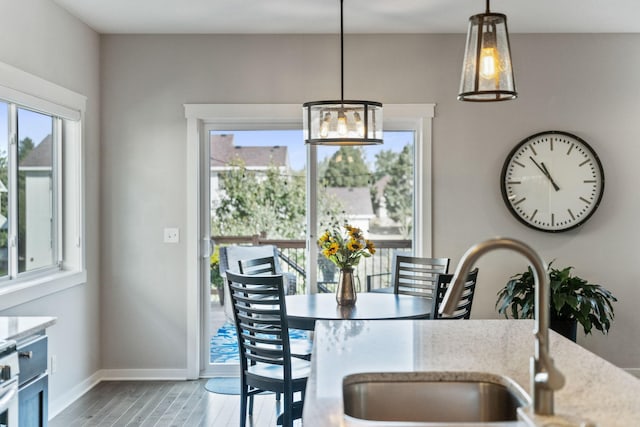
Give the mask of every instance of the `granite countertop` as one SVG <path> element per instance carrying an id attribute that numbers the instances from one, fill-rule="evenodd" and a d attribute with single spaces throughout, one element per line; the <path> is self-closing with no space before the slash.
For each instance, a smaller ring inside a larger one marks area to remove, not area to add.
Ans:
<path id="1" fill-rule="evenodd" d="M 9 340 L 14 340 L 18 341 L 55 324 L 57 317 L 35 316 L 0 316 L 0 339 Z"/>
<path id="2" fill-rule="evenodd" d="M 307 387 L 303 416 L 304 427 L 345 426 L 352 424 L 343 417 L 342 380 L 347 374 L 369 372 L 392 372 L 475 371 L 507 376 L 529 394 L 530 390 L 529 365 L 534 349 L 533 320 L 466 320 L 462 321 L 424 320 L 392 320 L 388 321 L 317 321 L 312 361 L 312 371 Z M 640 424 L 640 380 L 574 343 L 550 330 L 550 349 L 556 365 L 566 378 L 566 385 L 555 393 L 555 417 L 537 417 L 531 422 L 522 421 L 517 424 L 542 426 L 579 425 L 583 420 L 600 427 L 627 427 Z M 567 419 L 575 423 L 563 424 Z"/>

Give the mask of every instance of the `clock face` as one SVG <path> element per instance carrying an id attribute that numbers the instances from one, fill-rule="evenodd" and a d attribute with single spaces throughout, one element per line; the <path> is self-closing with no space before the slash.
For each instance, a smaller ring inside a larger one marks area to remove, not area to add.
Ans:
<path id="1" fill-rule="evenodd" d="M 555 131 L 547 131 L 530 136 L 521 142 L 514 148 L 505 161 L 501 175 L 501 188 L 504 201 L 514 216 L 525 225 L 542 231 L 551 232 L 565 231 L 581 225 L 594 213 L 602 198 L 604 187 L 604 174 L 599 158 L 589 145 L 577 136 L 565 132 Z"/>

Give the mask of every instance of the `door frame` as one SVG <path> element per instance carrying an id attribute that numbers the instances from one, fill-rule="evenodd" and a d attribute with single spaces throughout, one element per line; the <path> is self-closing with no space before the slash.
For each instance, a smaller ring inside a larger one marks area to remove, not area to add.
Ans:
<path id="1" fill-rule="evenodd" d="M 185 339 L 187 374 L 188 380 L 216 374 L 209 364 L 208 332 L 209 288 L 209 258 L 213 249 L 210 242 L 209 169 L 209 145 L 205 133 L 205 126 L 213 125 L 222 129 L 240 128 L 248 123 L 254 125 L 262 123 L 270 129 L 286 129 L 302 127 L 302 108 L 300 104 L 184 104 L 187 123 L 186 187 L 187 216 L 185 237 L 187 264 L 186 278 L 187 288 L 186 302 L 187 326 Z M 415 180 L 414 231 L 416 256 L 430 256 L 432 251 L 432 122 L 435 112 L 435 104 L 384 104 L 384 128 L 388 130 L 412 130 L 416 131 L 415 148 Z M 310 252 L 309 260 L 317 258 L 317 248 L 308 242 L 315 242 L 315 236 L 311 234 L 311 227 L 307 227 L 307 246 Z M 315 147 L 307 146 L 307 161 L 315 160 Z M 313 189 L 313 182 L 307 184 L 309 191 Z M 315 269 L 308 269 L 309 273 L 315 274 Z"/>

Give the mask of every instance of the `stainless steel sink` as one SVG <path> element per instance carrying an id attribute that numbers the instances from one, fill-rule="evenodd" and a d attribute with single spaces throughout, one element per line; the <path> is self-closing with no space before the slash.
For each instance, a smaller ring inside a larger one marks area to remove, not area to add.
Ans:
<path id="1" fill-rule="evenodd" d="M 404 373 L 366 373 L 349 375 L 343 379 L 343 394 L 344 412 L 346 416 L 361 420 L 384 422 L 404 422 L 419 423 L 424 426 L 457 423 L 479 423 L 490 422 L 499 425 L 517 425 L 517 409 L 530 403 L 527 395 L 518 385 L 506 377 L 480 372 L 406 372 Z"/>

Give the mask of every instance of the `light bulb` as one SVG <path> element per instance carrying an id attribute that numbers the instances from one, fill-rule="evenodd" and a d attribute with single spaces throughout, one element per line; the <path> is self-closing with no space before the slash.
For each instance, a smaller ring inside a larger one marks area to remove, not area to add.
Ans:
<path id="1" fill-rule="evenodd" d="M 320 129 L 319 133 L 321 138 L 325 138 L 327 137 L 329 133 L 330 121 L 331 116 L 329 112 L 326 112 L 322 120 L 320 125 Z"/>
<path id="2" fill-rule="evenodd" d="M 479 73 L 482 78 L 489 79 L 494 79 L 497 77 L 499 70 L 499 60 L 497 52 L 494 47 L 482 48 L 481 52 L 479 68 Z"/>
<path id="3" fill-rule="evenodd" d="M 358 112 L 354 112 L 354 119 L 359 138 L 360 137 L 364 137 L 364 124 L 359 113 Z"/>
<path id="4" fill-rule="evenodd" d="M 342 110 L 338 112 L 337 127 L 337 131 L 339 135 L 344 136 L 347 134 L 347 121 L 346 116 Z"/>

